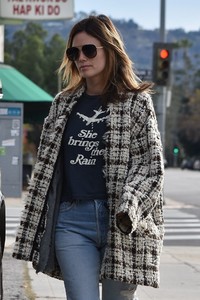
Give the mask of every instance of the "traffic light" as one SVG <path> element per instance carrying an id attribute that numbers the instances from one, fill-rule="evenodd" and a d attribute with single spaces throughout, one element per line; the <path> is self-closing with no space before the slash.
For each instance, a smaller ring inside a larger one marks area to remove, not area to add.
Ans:
<path id="1" fill-rule="evenodd" d="M 179 153 L 179 147 L 175 145 L 173 149 L 173 153 L 176 157 Z"/>
<path id="2" fill-rule="evenodd" d="M 152 69 L 153 81 L 158 85 L 162 86 L 166 86 L 170 84 L 171 61 L 172 57 L 172 44 L 170 43 L 154 43 L 153 48 L 153 64 Z"/>

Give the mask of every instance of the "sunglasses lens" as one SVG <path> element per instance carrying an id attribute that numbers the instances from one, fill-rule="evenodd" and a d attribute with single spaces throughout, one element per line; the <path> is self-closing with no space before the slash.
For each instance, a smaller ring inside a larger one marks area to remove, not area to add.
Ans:
<path id="1" fill-rule="evenodd" d="M 69 48 L 66 50 L 66 54 L 69 60 L 74 61 L 78 59 L 79 53 L 79 49 L 75 47 L 70 47 L 72 48 Z"/>
<path id="2" fill-rule="evenodd" d="M 85 45 L 82 47 L 82 51 L 85 56 L 89 58 L 94 58 L 97 54 L 97 50 L 96 46 L 92 44 L 87 44 L 89 45 Z M 79 48 L 75 47 L 71 47 L 66 50 L 66 54 L 69 60 L 74 61 L 76 61 L 78 59 L 80 51 Z"/>
<path id="3" fill-rule="evenodd" d="M 84 45 L 82 48 L 82 50 L 85 56 L 87 56 L 89 58 L 94 58 L 97 54 L 97 50 L 96 46 L 92 44 L 87 44 L 89 45 Z"/>

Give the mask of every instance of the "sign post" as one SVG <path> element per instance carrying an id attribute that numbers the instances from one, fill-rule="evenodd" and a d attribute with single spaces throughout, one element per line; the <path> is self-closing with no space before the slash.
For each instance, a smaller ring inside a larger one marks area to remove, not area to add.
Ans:
<path id="1" fill-rule="evenodd" d="M 1 25 L 0 23 L 0 62 L 3 63 L 4 61 L 4 25 Z"/>

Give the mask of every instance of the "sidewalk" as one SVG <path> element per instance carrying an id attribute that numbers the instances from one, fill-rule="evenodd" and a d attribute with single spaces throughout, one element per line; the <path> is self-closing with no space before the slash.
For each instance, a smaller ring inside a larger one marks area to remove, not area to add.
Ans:
<path id="1" fill-rule="evenodd" d="M 199 300 L 200 290 L 200 254 L 199 247 L 182 247 L 164 246 L 161 258 L 161 277 L 160 288 L 156 289 L 148 287 L 138 287 L 137 296 L 139 300 L 186 300 L 190 299 L 195 300 Z M 4 300 L 16 299 L 41 300 L 45 300 L 49 299 L 54 300 L 61 300 L 66 299 L 64 289 L 63 282 L 40 273 L 37 275 L 32 267 L 31 263 L 25 263 L 11 258 L 10 263 L 11 270 L 15 265 L 20 263 L 22 267 L 27 270 L 31 292 L 29 290 L 29 296 L 10 298 Z M 23 205 L 21 199 L 6 199 L 6 207 L 22 209 Z M 167 198 L 166 204 L 164 209 L 172 209 L 180 206 L 180 204 Z M 6 242 L 6 247 L 5 252 L 11 252 L 14 239 L 9 238 Z M 21 285 L 25 290 L 27 283 L 21 282 Z M 19 286 L 19 282 L 16 279 L 16 282 Z M 4 283 L 4 288 L 5 290 L 6 283 Z M 17 270 L 20 271 L 19 265 Z M 20 280 L 23 281 L 23 276 Z"/>

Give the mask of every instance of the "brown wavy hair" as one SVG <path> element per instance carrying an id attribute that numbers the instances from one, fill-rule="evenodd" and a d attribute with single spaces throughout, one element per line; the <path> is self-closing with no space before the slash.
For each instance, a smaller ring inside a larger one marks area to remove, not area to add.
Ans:
<path id="1" fill-rule="evenodd" d="M 77 33 L 84 32 L 98 39 L 105 50 L 107 63 L 104 73 L 104 86 L 103 97 L 107 102 L 123 100 L 124 93 L 130 91 L 139 93 L 143 91 L 152 92 L 153 83 L 149 82 L 143 82 L 138 79 L 133 69 L 133 63 L 127 55 L 122 38 L 111 20 L 106 15 L 92 16 L 92 15 L 80 21 L 74 25 L 70 33 L 66 47 L 66 49 L 72 46 L 73 39 Z M 59 70 L 63 75 L 63 80 L 66 85 L 64 90 L 71 92 L 78 89 L 82 85 L 86 84 L 85 78 L 81 77 L 74 62 L 69 60 L 66 55 L 66 50 L 61 64 Z"/>

